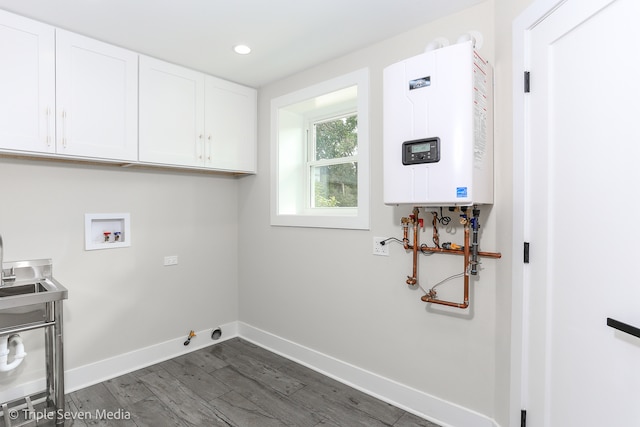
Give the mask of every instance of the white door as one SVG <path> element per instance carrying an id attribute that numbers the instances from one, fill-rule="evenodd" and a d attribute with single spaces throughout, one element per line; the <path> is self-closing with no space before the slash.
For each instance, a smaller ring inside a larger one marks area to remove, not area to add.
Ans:
<path id="1" fill-rule="evenodd" d="M 568 0 L 531 29 L 529 34 L 531 85 L 525 122 L 528 136 L 525 152 L 525 238 L 531 243 L 530 262 L 525 270 L 524 399 L 528 426 L 552 427 L 589 426 L 625 427 L 640 426 L 640 339 L 607 327 L 608 317 L 640 328 L 640 280 L 638 276 L 640 192 L 640 56 L 638 52 L 640 7 L 638 0 Z"/>
<path id="2" fill-rule="evenodd" d="M 97 158 L 137 161 L 138 117 L 138 93 L 137 89 L 138 71 L 138 57 L 136 53 L 92 39 L 62 30 L 56 30 L 56 86 L 57 140 L 56 149 L 58 154 Z"/>

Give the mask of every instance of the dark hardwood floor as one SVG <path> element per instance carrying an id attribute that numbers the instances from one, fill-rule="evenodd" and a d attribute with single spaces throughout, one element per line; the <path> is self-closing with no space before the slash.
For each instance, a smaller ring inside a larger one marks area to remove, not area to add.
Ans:
<path id="1" fill-rule="evenodd" d="M 89 426 L 148 426 L 153 427 L 176 426 L 236 426 L 240 427 L 299 426 L 348 426 L 394 426 L 398 427 L 417 426 L 438 427 L 434 424 L 415 416 L 241 339 L 235 338 L 72 393 L 67 396 L 67 416 L 88 414 L 85 420 L 70 420 L 65 424 L 78 427 Z"/>

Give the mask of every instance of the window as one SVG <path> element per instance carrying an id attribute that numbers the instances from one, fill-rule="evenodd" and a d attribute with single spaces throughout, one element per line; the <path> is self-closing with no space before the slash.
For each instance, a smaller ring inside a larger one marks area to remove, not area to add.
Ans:
<path id="1" fill-rule="evenodd" d="M 271 225 L 365 229 L 369 228 L 368 74 L 368 70 L 364 69 L 272 100 L 272 196 Z"/>
<path id="2" fill-rule="evenodd" d="M 311 154 L 306 175 L 311 181 L 309 187 L 311 192 L 310 203 L 310 208 L 357 208 L 358 204 L 357 195 L 357 113 L 353 112 L 339 117 L 312 123 L 309 130 L 313 144 L 309 152 Z"/>

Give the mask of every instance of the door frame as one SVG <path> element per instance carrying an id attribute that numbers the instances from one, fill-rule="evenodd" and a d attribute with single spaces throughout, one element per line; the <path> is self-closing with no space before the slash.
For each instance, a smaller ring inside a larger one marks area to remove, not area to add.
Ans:
<path id="1" fill-rule="evenodd" d="M 529 241 L 530 234 L 527 221 L 528 203 L 528 191 L 526 154 L 529 142 L 529 102 L 524 90 L 524 72 L 529 70 L 530 44 L 530 31 L 568 0 L 534 0 L 532 4 L 513 21 L 512 30 L 512 104 L 513 117 L 512 198 L 513 202 L 512 213 L 512 277 L 511 350 L 509 420 L 510 427 L 520 425 L 521 410 L 526 410 L 529 402 L 527 390 L 528 366 L 528 326 L 526 321 L 528 302 L 528 272 L 521 256 L 525 242 Z M 535 91 L 535 81 L 531 84 Z"/>

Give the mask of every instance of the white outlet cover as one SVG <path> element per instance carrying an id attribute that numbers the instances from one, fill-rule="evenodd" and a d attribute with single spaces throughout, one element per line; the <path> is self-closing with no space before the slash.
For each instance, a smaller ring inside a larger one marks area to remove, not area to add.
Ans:
<path id="1" fill-rule="evenodd" d="M 165 256 L 164 259 L 164 266 L 168 266 L 177 265 L 178 263 L 178 257 L 177 255 L 175 256 Z"/>
<path id="2" fill-rule="evenodd" d="M 383 256 L 389 256 L 389 246 L 388 244 L 382 245 L 381 242 L 386 240 L 386 238 L 382 237 L 373 237 L 373 253 L 374 255 Z"/>

